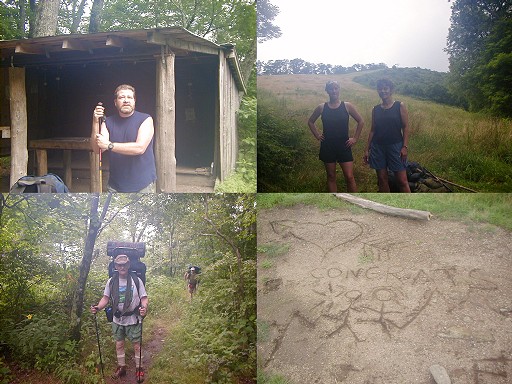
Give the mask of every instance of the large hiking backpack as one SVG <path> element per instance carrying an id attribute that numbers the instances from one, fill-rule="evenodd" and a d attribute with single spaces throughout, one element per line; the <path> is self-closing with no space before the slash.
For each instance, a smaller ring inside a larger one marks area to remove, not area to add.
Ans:
<path id="1" fill-rule="evenodd" d="M 133 243 L 129 242 L 109 241 L 107 243 L 107 255 L 113 257 L 109 264 L 108 269 L 109 277 L 112 277 L 115 271 L 113 261 L 115 257 L 121 254 L 127 255 L 130 261 L 130 273 L 133 273 L 140 278 L 145 286 L 146 282 L 146 265 L 139 259 L 145 256 L 145 243 L 141 242 L 137 242 Z"/>
<path id="2" fill-rule="evenodd" d="M 42 176 L 24 176 L 19 179 L 10 189 L 10 193 L 14 194 L 31 193 L 70 193 L 68 188 L 59 176 L 51 173 L 47 174 Z"/>
<path id="3" fill-rule="evenodd" d="M 452 192 L 450 188 L 449 188 L 434 176 L 431 172 L 417 162 L 408 162 L 406 166 L 406 172 L 409 185 L 411 192 L 437 192 L 435 193 L 444 192 Z M 392 171 L 388 171 L 388 177 L 390 192 L 399 192 L 398 184 L 397 184 L 394 173 Z"/>
<path id="4" fill-rule="evenodd" d="M 191 268 L 194 268 L 196 274 L 200 274 L 201 272 L 201 267 L 193 265 L 189 265 L 187 270 L 190 274 Z"/>

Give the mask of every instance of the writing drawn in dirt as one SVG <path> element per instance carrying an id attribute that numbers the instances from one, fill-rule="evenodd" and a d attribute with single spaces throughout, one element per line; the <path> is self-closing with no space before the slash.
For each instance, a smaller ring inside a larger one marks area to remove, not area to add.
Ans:
<path id="1" fill-rule="evenodd" d="M 272 260 L 273 269 L 263 269 L 258 305 L 259 319 L 269 325 L 268 336 L 258 345 L 264 368 L 286 371 L 292 367 L 309 380 L 319 380 L 323 382 L 388 383 L 386 370 L 394 364 L 399 366 L 403 362 L 390 362 L 393 354 L 405 361 L 411 353 L 419 353 L 409 343 L 417 348 L 425 343 L 424 355 L 446 354 L 446 349 L 464 363 L 452 373 L 460 382 L 501 383 L 503 379 L 512 380 L 512 350 L 504 348 L 503 331 L 512 325 L 512 303 L 506 298 L 512 291 L 507 271 L 489 262 L 497 256 L 502 263 L 507 249 L 500 252 L 496 246 L 489 248 L 492 239 L 467 241 L 462 229 L 451 236 L 441 236 L 443 228 L 435 228 L 435 223 L 411 224 L 405 232 L 396 231 L 403 225 L 403 219 L 387 219 L 380 225 L 372 221 L 373 215 L 343 217 L 332 220 L 313 221 L 311 215 L 300 214 L 302 218 L 262 220 L 264 229 L 258 239 L 261 244 L 284 243 L 289 245 L 287 254 Z M 376 363 L 373 356 L 380 348 L 386 354 Z M 377 376 L 374 371 L 380 369 L 380 360 L 389 360 Z M 328 365 L 326 370 L 314 370 L 314 364 Z M 335 356 L 329 356 L 330 349 L 339 349 Z M 311 357 L 313 353 L 320 356 L 317 363 Z M 298 356 L 301 349 L 307 356 Z M 487 328 L 488 321 L 495 322 Z M 292 380 L 295 374 L 290 370 Z"/>

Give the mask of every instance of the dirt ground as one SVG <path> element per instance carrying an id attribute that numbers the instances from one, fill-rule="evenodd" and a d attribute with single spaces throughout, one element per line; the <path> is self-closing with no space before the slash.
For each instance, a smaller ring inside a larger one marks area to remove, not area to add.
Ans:
<path id="1" fill-rule="evenodd" d="M 258 353 L 260 369 L 284 376 L 291 383 L 407 384 L 412 383 L 431 384 L 436 383 L 429 372 L 430 365 L 438 364 L 446 368 L 453 384 L 512 384 L 512 256 L 511 233 L 491 225 L 443 221 L 435 217 L 429 221 L 416 221 L 392 217 L 374 212 L 348 208 L 325 211 L 312 207 L 298 206 L 290 208 L 275 208 L 258 212 Z"/>

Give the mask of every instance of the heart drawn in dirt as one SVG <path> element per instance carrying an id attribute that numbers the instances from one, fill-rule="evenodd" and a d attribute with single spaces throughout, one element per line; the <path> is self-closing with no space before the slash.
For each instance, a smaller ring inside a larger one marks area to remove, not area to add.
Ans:
<path id="1" fill-rule="evenodd" d="M 363 228 L 359 223 L 349 220 L 335 220 L 324 223 L 312 222 L 303 222 L 291 220 L 278 220 L 270 223 L 275 233 L 285 237 L 293 236 L 295 238 L 313 245 L 319 249 L 324 257 L 333 250 L 341 246 L 356 240 L 363 232 Z"/>

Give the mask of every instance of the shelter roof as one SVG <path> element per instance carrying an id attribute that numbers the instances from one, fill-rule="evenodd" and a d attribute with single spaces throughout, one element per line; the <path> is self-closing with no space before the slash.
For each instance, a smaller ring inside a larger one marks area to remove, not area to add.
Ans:
<path id="1" fill-rule="evenodd" d="M 0 67 L 16 66 L 20 67 L 83 64 L 118 61 L 140 61 L 153 60 L 160 55 L 173 52 L 177 58 L 186 57 L 200 57 L 206 55 L 218 55 L 221 50 L 225 51 L 231 69 L 240 90 L 245 90 L 233 44 L 219 45 L 194 34 L 186 29 L 179 27 L 167 27 L 152 29 L 114 31 L 86 34 L 75 34 L 0 41 Z"/>

